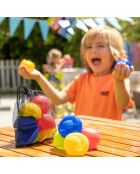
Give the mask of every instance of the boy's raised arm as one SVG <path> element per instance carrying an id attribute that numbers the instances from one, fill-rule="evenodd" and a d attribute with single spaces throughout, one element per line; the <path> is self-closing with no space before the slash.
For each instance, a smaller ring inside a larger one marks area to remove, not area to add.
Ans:
<path id="1" fill-rule="evenodd" d="M 62 104 L 68 101 L 69 99 L 69 98 L 66 92 L 64 91 L 59 91 L 52 86 L 48 81 L 39 71 L 35 69 L 34 71 L 30 72 L 26 69 L 27 68 L 23 66 L 19 66 L 19 71 L 21 76 L 25 78 L 25 79 L 36 80 L 36 81 L 39 85 L 42 90 L 51 100 L 53 104 L 57 105 Z"/>

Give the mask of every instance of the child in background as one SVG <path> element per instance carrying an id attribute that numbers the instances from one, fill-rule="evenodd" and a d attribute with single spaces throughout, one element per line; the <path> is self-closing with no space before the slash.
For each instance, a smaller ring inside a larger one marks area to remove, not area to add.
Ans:
<path id="1" fill-rule="evenodd" d="M 61 51 L 60 51 L 57 49 L 51 49 L 48 53 L 46 60 L 47 64 L 45 64 L 42 66 L 42 70 L 45 77 L 51 82 L 53 86 L 60 90 L 62 87 L 62 83 L 63 77 L 62 68 L 64 64 L 64 60 L 63 60 Z"/>
<path id="2" fill-rule="evenodd" d="M 105 118 L 120 120 L 122 119 L 122 110 L 132 104 L 130 92 L 130 82 L 128 78 L 129 74 L 133 71 L 133 67 L 129 67 L 125 63 L 121 62 L 117 64 L 114 69 L 114 61 L 120 59 L 126 58 L 126 54 L 123 48 L 123 43 L 122 38 L 119 32 L 115 29 L 106 26 L 102 27 L 98 26 L 97 27 L 90 29 L 84 36 L 81 42 L 81 57 L 87 69 L 87 72 L 81 74 L 75 78 L 73 82 L 69 84 L 66 88 L 61 91 L 59 91 L 52 86 L 44 77 L 39 71 L 35 70 L 30 73 L 25 67 L 21 66 L 19 68 L 23 77 L 27 79 L 33 79 L 37 81 L 41 88 L 47 96 L 49 96 L 53 104 L 58 105 L 68 102 L 75 103 L 75 115 L 86 115 Z"/>
<path id="3" fill-rule="evenodd" d="M 67 69 L 72 68 L 73 68 L 74 59 L 68 54 L 66 54 L 63 56 L 64 62 L 63 68 L 69 68 Z"/>

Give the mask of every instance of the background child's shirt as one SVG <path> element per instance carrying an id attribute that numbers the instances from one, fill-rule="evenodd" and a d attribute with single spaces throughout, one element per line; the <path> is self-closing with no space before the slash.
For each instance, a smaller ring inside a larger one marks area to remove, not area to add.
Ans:
<path id="1" fill-rule="evenodd" d="M 122 115 L 122 110 L 118 107 L 116 101 L 115 102 L 115 97 L 113 83 L 113 79 L 112 74 L 104 75 L 106 76 L 96 77 L 92 74 L 88 73 L 83 73 L 76 77 L 75 79 L 68 87 L 66 90 L 70 99 L 70 102 L 73 103 L 75 102 L 75 114 L 78 115 L 87 115 L 99 117 L 112 119 L 121 120 L 122 118 L 121 113 Z"/>

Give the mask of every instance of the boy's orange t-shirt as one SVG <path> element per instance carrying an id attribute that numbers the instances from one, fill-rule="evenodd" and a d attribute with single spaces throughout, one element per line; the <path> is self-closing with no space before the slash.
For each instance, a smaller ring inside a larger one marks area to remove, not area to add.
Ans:
<path id="1" fill-rule="evenodd" d="M 78 115 L 86 115 L 98 117 L 113 119 L 117 120 L 121 120 L 122 116 L 121 115 L 122 111 L 121 110 L 117 105 L 115 99 L 114 89 L 113 84 L 113 79 L 112 74 L 104 75 L 106 76 L 96 77 L 92 74 L 88 73 L 83 73 L 76 77 L 75 79 L 67 88 L 66 90 L 68 94 L 70 102 L 73 103 L 75 102 L 75 114 Z"/>

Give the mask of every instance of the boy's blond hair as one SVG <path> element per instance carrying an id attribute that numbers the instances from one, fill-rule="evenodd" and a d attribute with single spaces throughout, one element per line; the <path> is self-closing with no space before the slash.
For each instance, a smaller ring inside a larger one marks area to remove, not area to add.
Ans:
<path id="1" fill-rule="evenodd" d="M 56 49 L 51 49 L 48 53 L 47 58 L 47 62 L 50 63 L 51 63 L 53 57 L 63 58 L 62 57 L 62 52 L 60 50 Z"/>
<path id="2" fill-rule="evenodd" d="M 127 57 L 126 53 L 123 48 L 123 42 L 121 34 L 115 29 L 107 26 L 98 26 L 96 27 L 91 29 L 86 33 L 82 39 L 81 44 L 81 48 L 80 52 L 82 61 L 86 67 L 89 72 L 93 72 L 87 64 L 84 58 L 85 55 L 84 54 L 86 50 L 86 45 L 96 37 L 98 36 L 102 38 L 107 44 L 108 45 L 112 55 L 114 58 L 114 60 L 122 59 Z"/>

